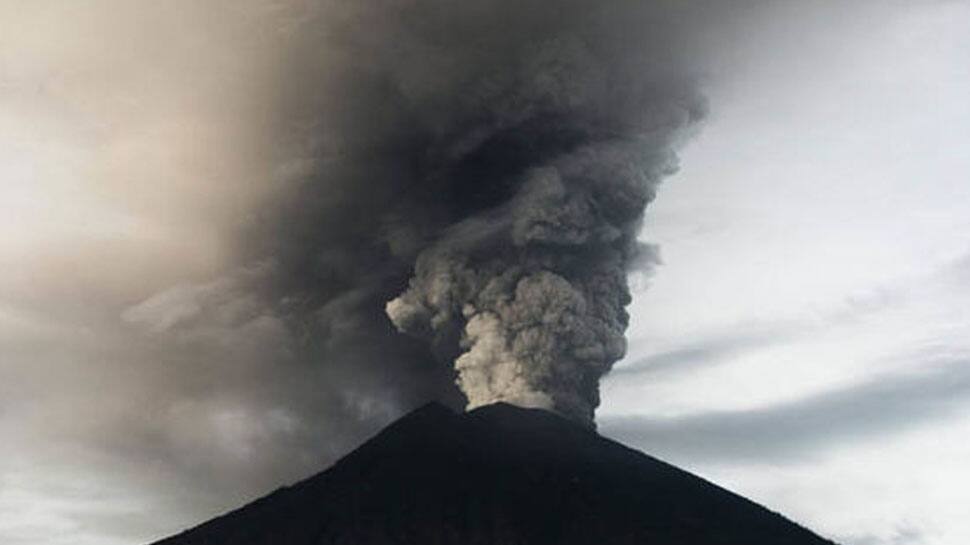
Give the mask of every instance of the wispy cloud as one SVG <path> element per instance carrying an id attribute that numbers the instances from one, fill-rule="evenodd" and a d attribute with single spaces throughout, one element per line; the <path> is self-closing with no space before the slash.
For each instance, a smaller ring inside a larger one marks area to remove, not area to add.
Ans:
<path id="1" fill-rule="evenodd" d="M 799 330 L 805 328 L 793 324 L 762 328 L 749 328 L 729 333 L 711 335 L 682 344 L 669 349 L 630 359 L 612 371 L 611 377 L 620 378 L 627 375 L 680 373 L 723 363 L 732 357 L 751 351 L 787 342 L 797 336 Z"/>
<path id="2" fill-rule="evenodd" d="M 920 545 L 926 542 L 926 536 L 924 531 L 919 528 L 909 525 L 904 525 L 897 528 L 888 536 L 881 536 L 869 534 L 863 535 L 853 535 L 840 538 L 840 542 L 850 545 Z"/>
<path id="3" fill-rule="evenodd" d="M 827 448 L 887 435 L 916 426 L 928 420 L 952 414 L 970 399 L 970 359 L 963 357 L 935 361 L 926 356 L 929 362 L 910 372 L 882 376 L 848 387 L 830 391 L 789 402 L 752 410 L 709 412 L 669 418 L 657 418 L 646 416 L 608 417 L 601 420 L 602 433 L 637 446 L 648 452 L 674 460 L 726 463 L 781 462 L 802 460 Z"/>

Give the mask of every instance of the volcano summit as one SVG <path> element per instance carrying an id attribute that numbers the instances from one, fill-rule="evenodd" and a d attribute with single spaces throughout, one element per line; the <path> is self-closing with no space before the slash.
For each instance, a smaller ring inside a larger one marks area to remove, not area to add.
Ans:
<path id="1" fill-rule="evenodd" d="M 438 404 L 425 405 L 395 422 L 326 471 L 154 545 L 526 545 L 553 544 L 748 545 L 834 545 L 827 540 L 746 499 L 691 474 L 596 434 L 586 427 L 544 410 L 522 408 L 499 403 L 458 415 Z"/>

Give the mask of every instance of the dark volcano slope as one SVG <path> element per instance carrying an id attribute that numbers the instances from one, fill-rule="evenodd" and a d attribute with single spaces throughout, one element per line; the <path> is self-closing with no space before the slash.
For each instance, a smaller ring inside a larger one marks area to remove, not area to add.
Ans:
<path id="1" fill-rule="evenodd" d="M 750 501 L 667 464 L 626 447 L 550 413 L 498 404 L 460 415 L 433 403 L 403 417 L 326 471 L 290 487 L 279 490 L 240 509 L 162 541 L 157 545 L 374 545 L 397 544 L 429 545 L 636 544 L 665 545 L 823 545 L 832 543 Z"/>

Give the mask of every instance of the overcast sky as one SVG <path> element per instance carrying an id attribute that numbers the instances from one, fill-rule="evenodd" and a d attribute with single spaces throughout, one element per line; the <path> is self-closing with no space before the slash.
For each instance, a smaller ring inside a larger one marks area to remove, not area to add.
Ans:
<path id="1" fill-rule="evenodd" d="M 602 432 L 722 484 L 847 545 L 961 545 L 970 542 L 970 463 L 970 314 L 970 1 L 860 2 L 850 8 L 821 2 L 777 2 L 724 20 L 695 46 L 704 50 L 709 119 L 680 155 L 681 170 L 665 182 L 648 213 L 642 239 L 660 245 L 663 263 L 651 275 L 635 272 L 629 354 L 606 380 L 598 420 Z M 237 295 L 262 272 L 257 268 L 228 272 L 232 228 L 265 197 L 260 157 L 276 42 L 306 14 L 301 2 L 212 2 L 210 7 L 151 8 L 140 2 L 0 2 L 0 542 L 7 544 L 133 544 L 164 536 L 320 469 L 406 408 L 407 400 L 382 400 L 379 378 L 318 377 L 289 361 L 279 324 L 268 318 L 240 320 L 256 303 Z M 170 336 L 164 322 L 202 311 L 214 313 L 208 328 Z M 339 383 L 340 399 L 316 402 L 314 386 Z"/>

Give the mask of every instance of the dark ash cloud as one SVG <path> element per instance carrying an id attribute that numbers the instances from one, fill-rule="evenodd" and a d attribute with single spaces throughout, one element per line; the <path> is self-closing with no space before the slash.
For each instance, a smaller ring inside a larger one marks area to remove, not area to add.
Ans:
<path id="1" fill-rule="evenodd" d="M 395 395 L 405 400 L 442 398 L 456 405 L 455 378 L 471 407 L 500 400 L 547 407 L 589 424 L 599 400 L 598 381 L 625 352 L 627 268 L 651 250 L 635 241 L 643 213 L 661 179 L 676 169 L 675 152 L 706 112 L 685 50 L 688 8 L 617 1 L 534 4 L 499 0 L 471 5 L 430 1 L 380 5 L 369 3 L 335 4 L 307 17 L 286 49 L 279 77 L 278 110 L 267 143 L 273 150 L 279 185 L 245 230 L 243 258 L 272 262 L 272 272 L 254 288 L 267 305 L 264 312 L 283 322 L 306 354 L 298 359 L 363 374 L 383 374 L 400 380 Z M 384 305 L 396 328 L 430 344 L 397 335 L 383 314 Z"/>
<path id="2" fill-rule="evenodd" d="M 452 362 L 462 351 L 463 302 L 441 309 L 450 324 L 431 341 L 397 331 L 384 307 L 398 296 L 425 304 L 426 266 L 446 252 L 455 271 L 502 271 L 503 288 L 549 302 L 537 314 L 508 313 L 536 325 L 549 318 L 549 334 L 525 334 L 518 346 L 531 354 L 568 334 L 569 365 L 588 365 L 582 373 L 547 366 L 537 377 L 574 388 L 571 400 L 556 393 L 558 409 L 588 422 L 596 403 L 596 380 L 623 351 L 625 268 L 633 258 L 649 258 L 650 250 L 633 243 L 639 218 L 661 177 L 676 168 L 675 150 L 704 114 L 687 45 L 710 16 L 690 6 L 629 2 L 339 2 L 250 0 L 157 4 L 96 0 L 85 9 L 32 13 L 35 36 L 47 29 L 61 47 L 35 63 L 44 67 L 72 66 L 62 80 L 27 82 L 16 88 L 57 90 L 43 98 L 77 114 L 92 142 L 82 170 L 93 177 L 87 192 L 145 223 L 145 233 L 119 243 L 73 238 L 37 248 L 0 280 L 0 293 L 16 327 L 2 328 L 0 374 L 0 476 L 21 475 L 16 490 L 49 501 L 38 473 L 99 483 L 88 491 L 147 502 L 157 518 L 139 528 L 146 538 L 164 535 L 323 468 L 400 414 L 430 399 L 465 407 Z M 125 541 L 138 529 L 52 506 L 58 520 L 84 528 L 92 542 Z M 3 537 L 32 536 L 46 523 L 25 517 Z M 498 316 L 504 298 L 494 289 L 477 299 Z M 50 542 L 83 543 L 83 535 L 63 535 Z M 569 305 L 553 305 L 567 291 Z M 543 362 L 560 353 L 546 349 Z"/>
<path id="3" fill-rule="evenodd" d="M 223 0 L 162 3 L 92 0 L 83 6 L 22 6 L 3 20 L 18 21 L 3 54 L 3 93 L 23 109 L 26 147 L 57 199 L 50 211 L 79 211 L 81 231 L 68 227 L 0 259 L 0 433 L 0 478 L 23 474 L 17 486 L 53 503 L 37 474 L 92 481 L 92 497 L 108 489 L 123 498 L 150 498 L 157 525 L 142 531 L 161 535 L 321 469 L 402 412 L 432 399 L 463 408 L 452 361 L 473 344 L 468 303 L 509 342 L 493 353 L 515 355 L 514 376 L 524 361 L 539 362 L 523 384 L 549 393 L 555 409 L 588 422 L 597 403 L 596 381 L 623 352 L 625 267 L 651 253 L 633 240 L 643 210 L 661 178 L 676 168 L 675 149 L 705 115 L 694 77 L 701 28 L 719 17 L 705 2 L 448 2 L 437 0 L 391 2 Z M 473 282 L 448 285 L 449 303 L 429 296 L 445 256 L 449 270 Z M 415 308 L 402 335 L 384 311 L 401 294 Z M 58 510 L 58 516 L 93 536 L 107 519 Z M 116 523 L 88 541 L 127 541 L 133 530 Z M 4 530 L 11 541 L 50 524 L 29 519 L 23 529 Z M 60 535 L 49 542 L 84 543 L 83 535 Z"/>

